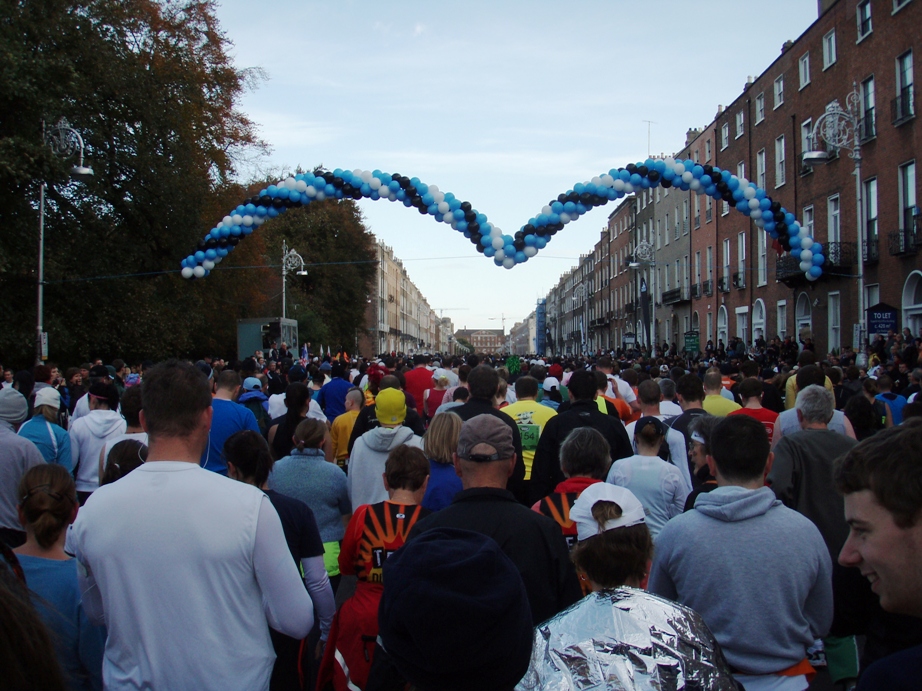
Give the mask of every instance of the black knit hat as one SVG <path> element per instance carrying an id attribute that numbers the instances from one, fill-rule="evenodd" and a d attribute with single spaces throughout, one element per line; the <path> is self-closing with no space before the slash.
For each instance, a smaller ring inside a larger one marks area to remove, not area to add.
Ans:
<path id="1" fill-rule="evenodd" d="M 528 667 L 533 643 L 532 617 L 523 582 L 517 568 L 492 539 L 479 533 L 451 528 L 435 528 L 421 534 L 399 550 L 384 563 L 384 590 L 379 609 L 379 631 L 383 646 L 402 675 L 421 691 L 509 691 L 521 679 Z"/>

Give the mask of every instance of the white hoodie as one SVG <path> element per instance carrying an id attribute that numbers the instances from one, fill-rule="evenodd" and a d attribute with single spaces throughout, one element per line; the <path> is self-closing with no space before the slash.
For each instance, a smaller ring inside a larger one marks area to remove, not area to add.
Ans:
<path id="1" fill-rule="evenodd" d="M 413 447 L 422 448 L 422 439 L 414 434 L 410 428 L 403 426 L 393 428 L 376 427 L 368 431 L 356 440 L 349 461 L 347 478 L 353 511 L 363 504 L 373 504 L 388 499 L 382 477 L 389 452 L 394 448 L 403 444 Z"/>
<path id="2" fill-rule="evenodd" d="M 102 449 L 109 439 L 125 433 L 127 427 L 126 422 L 119 412 L 99 409 L 90 411 L 87 415 L 71 421 L 69 432 L 71 443 L 73 465 L 76 471 L 76 489 L 81 492 L 93 492 L 98 488 L 99 480 L 98 460 Z"/>

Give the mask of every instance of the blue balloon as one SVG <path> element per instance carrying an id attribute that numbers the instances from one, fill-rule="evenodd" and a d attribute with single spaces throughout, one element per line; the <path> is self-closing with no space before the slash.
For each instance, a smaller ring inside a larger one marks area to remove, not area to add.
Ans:
<path id="1" fill-rule="evenodd" d="M 809 270 L 810 275 L 816 278 L 822 277 L 822 269 L 820 266 L 814 265 Z"/>
<path id="2" fill-rule="evenodd" d="M 388 189 L 392 192 L 396 193 L 397 191 L 401 189 L 400 185 L 397 181 L 391 180 L 388 184 Z"/>
<path id="3" fill-rule="evenodd" d="M 559 201 L 555 201 L 550 205 L 553 213 L 558 214 L 562 213 L 564 210 L 564 204 Z"/>
<path id="4" fill-rule="evenodd" d="M 484 247 L 492 246 L 492 237 L 488 234 L 482 234 L 479 241 L 479 244 Z"/>
<path id="5" fill-rule="evenodd" d="M 665 180 L 671 181 L 675 179 L 676 175 L 675 171 L 671 167 L 665 169 L 662 174 L 662 178 Z"/>
<path id="6" fill-rule="evenodd" d="M 657 171 L 657 172 L 661 174 L 665 171 L 666 167 L 665 161 L 661 159 L 656 159 L 658 160 L 653 161 L 653 169 Z"/>
<path id="7" fill-rule="evenodd" d="M 516 254 L 516 250 L 513 244 L 506 244 L 503 249 L 505 256 L 512 257 Z"/>
<path id="8" fill-rule="evenodd" d="M 434 204 L 434 195 L 427 193 L 422 195 L 422 200 L 424 204 L 428 207 Z"/>
<path id="9" fill-rule="evenodd" d="M 499 267 L 503 266 L 503 260 L 499 259 L 494 256 L 494 264 Z M 494 254 L 495 256 L 495 251 Z"/>
<path id="10" fill-rule="evenodd" d="M 245 210 L 248 215 L 252 215 L 257 212 L 257 208 L 254 204 L 250 203 L 245 206 Z"/>
<path id="11" fill-rule="evenodd" d="M 794 249 L 799 249 L 801 246 L 801 238 L 798 236 L 793 236 L 789 238 L 789 243 L 792 250 L 792 254 Z"/>
<path id="12" fill-rule="evenodd" d="M 484 247 L 484 252 L 482 253 L 486 256 L 491 258 L 495 256 L 496 250 L 490 245 Z"/>
<path id="13" fill-rule="evenodd" d="M 630 175 L 629 181 L 635 187 L 640 185 L 642 179 L 640 175 L 636 173 Z"/>
<path id="14" fill-rule="evenodd" d="M 821 266 L 825 263 L 825 258 L 823 254 L 814 253 L 812 259 L 812 263 L 816 266 Z"/>
<path id="15" fill-rule="evenodd" d="M 547 238 L 540 236 L 536 237 L 536 249 L 540 250 L 544 249 L 547 245 Z"/>
<path id="16" fill-rule="evenodd" d="M 577 194 L 581 194 L 588 191 L 583 183 L 576 183 L 573 188 L 573 191 Z"/>
<path id="17" fill-rule="evenodd" d="M 535 219 L 535 224 L 538 226 L 546 226 L 549 221 L 548 216 L 542 213 L 537 215 Z"/>
<path id="18" fill-rule="evenodd" d="M 811 251 L 815 254 L 822 254 L 823 252 L 823 246 L 819 243 L 815 242 L 813 246 L 811 247 Z"/>
<path id="19" fill-rule="evenodd" d="M 537 235 L 529 234 L 524 237 L 524 241 L 527 246 L 536 246 Z"/>
<path id="20" fill-rule="evenodd" d="M 563 211 L 568 214 L 573 214 L 576 210 L 576 204 L 568 200 L 563 206 Z"/>
<path id="21" fill-rule="evenodd" d="M 528 258 L 523 251 L 517 251 L 514 256 L 516 263 L 523 263 L 527 262 Z"/>
<path id="22" fill-rule="evenodd" d="M 370 197 L 372 190 L 371 186 L 367 183 L 363 183 L 360 188 L 361 194 L 365 197 Z"/>
<path id="23" fill-rule="evenodd" d="M 277 208 L 273 207 L 269 207 L 267 208 L 267 212 L 266 214 L 268 218 L 274 218 L 278 216 L 279 215 L 279 211 Z"/>
<path id="24" fill-rule="evenodd" d="M 213 260 L 217 255 L 215 249 L 209 249 L 205 251 L 205 258 L 209 260 Z"/>
<path id="25" fill-rule="evenodd" d="M 702 174 L 699 179 L 702 186 L 707 187 L 712 185 L 713 181 L 710 175 Z"/>
<path id="26" fill-rule="evenodd" d="M 576 213 L 580 215 L 586 214 L 585 213 L 589 210 L 586 206 L 581 203 L 577 203 L 576 206 Z"/>
<path id="27" fill-rule="evenodd" d="M 274 185 L 270 185 L 267 189 L 267 195 L 275 199 L 278 195 L 279 188 L 278 187 Z"/>
<path id="28" fill-rule="evenodd" d="M 641 180 L 640 186 L 644 189 L 648 189 L 650 188 L 652 184 L 650 180 L 646 177 L 642 177 Z"/>
<path id="29" fill-rule="evenodd" d="M 197 264 L 199 264 L 205 260 L 205 253 L 202 251 L 196 251 L 194 254 L 194 258 Z"/>
<path id="30" fill-rule="evenodd" d="M 463 220 L 465 216 L 464 211 L 463 211 L 459 208 L 453 210 L 452 214 L 455 220 Z"/>
<path id="31" fill-rule="evenodd" d="M 625 169 L 619 169 L 618 176 L 623 182 L 627 182 L 631 181 L 631 173 Z"/>
<path id="32" fill-rule="evenodd" d="M 406 193 L 404 189 L 399 189 L 395 194 L 396 200 L 401 202 L 407 199 Z"/>
<path id="33" fill-rule="evenodd" d="M 267 207 L 263 207 L 261 206 L 256 208 L 256 215 L 260 217 L 264 217 L 267 215 L 268 211 Z"/>
<path id="34" fill-rule="evenodd" d="M 789 226 L 795 223 L 796 222 L 796 218 L 795 217 L 792 213 L 788 212 L 786 213 L 785 214 L 785 223 Z"/>
<path id="35" fill-rule="evenodd" d="M 552 225 L 555 225 L 560 222 L 560 217 L 558 213 L 553 213 L 548 216 L 548 223 Z"/>
<path id="36" fill-rule="evenodd" d="M 703 174 L 704 174 L 704 170 L 702 166 L 698 165 L 694 165 L 691 170 L 693 177 L 700 179 Z"/>
<path id="37" fill-rule="evenodd" d="M 463 220 L 456 221 L 456 226 L 457 230 L 464 232 L 467 237 L 470 237 L 468 229 L 468 225 L 467 221 Z M 412 205 L 411 203 L 407 205 Z"/>
<path id="38" fill-rule="evenodd" d="M 376 201 L 380 199 L 380 194 L 378 190 L 372 190 L 369 196 L 369 199 Z"/>
<path id="39" fill-rule="evenodd" d="M 761 210 L 770 210 L 771 206 L 771 201 L 764 197 L 759 200 Z"/>
<path id="40" fill-rule="evenodd" d="M 242 226 L 241 228 L 241 232 L 243 236 L 247 236 L 251 234 L 253 231 L 253 227 L 251 226 Z"/>
<path id="41" fill-rule="evenodd" d="M 798 260 L 800 259 L 802 250 L 798 247 L 799 248 L 792 248 L 791 252 L 790 253 L 794 258 Z"/>
<path id="42" fill-rule="evenodd" d="M 770 221 L 773 217 L 773 213 L 769 210 L 762 210 L 760 213 L 763 220 L 767 222 L 768 221 Z"/>
<path id="43" fill-rule="evenodd" d="M 231 236 L 240 236 L 242 231 L 242 227 L 238 225 L 235 225 L 230 227 L 229 232 Z"/>
<path id="44" fill-rule="evenodd" d="M 222 258 L 227 256 L 229 252 L 227 248 L 219 248 L 215 251 L 217 252 L 217 256 L 222 257 Z"/>
<path id="45" fill-rule="evenodd" d="M 427 210 L 429 214 L 434 216 L 435 215 L 439 213 L 438 210 L 438 205 L 434 203 L 430 204 Z"/>

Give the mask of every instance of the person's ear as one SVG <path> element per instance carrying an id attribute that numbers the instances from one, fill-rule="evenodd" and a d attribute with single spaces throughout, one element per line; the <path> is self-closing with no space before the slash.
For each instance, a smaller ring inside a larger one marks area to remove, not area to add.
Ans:
<path id="1" fill-rule="evenodd" d="M 708 467 L 709 471 L 712 476 L 716 478 L 718 473 L 715 460 L 710 454 L 706 454 L 706 463 Z"/>
<path id="2" fill-rule="evenodd" d="M 517 457 L 515 453 L 513 453 L 512 457 L 509 462 L 508 477 L 512 477 L 515 469 Z"/>
<path id="3" fill-rule="evenodd" d="M 463 477 L 462 470 L 461 460 L 457 453 L 452 454 L 453 459 L 453 463 L 456 474 L 459 478 Z"/>
<path id="4" fill-rule="evenodd" d="M 238 479 L 237 469 L 233 463 L 229 461 L 226 462 L 227 472 L 227 477 L 231 479 Z"/>

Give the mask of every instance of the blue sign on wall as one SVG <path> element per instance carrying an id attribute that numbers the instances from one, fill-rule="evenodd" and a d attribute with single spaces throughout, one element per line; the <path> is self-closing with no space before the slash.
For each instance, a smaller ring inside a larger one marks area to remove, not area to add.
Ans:
<path id="1" fill-rule="evenodd" d="M 890 305 L 883 303 L 879 303 L 867 309 L 868 327 L 868 331 L 869 335 L 881 334 L 885 335 L 890 331 L 898 331 L 898 323 L 899 309 Z"/>

